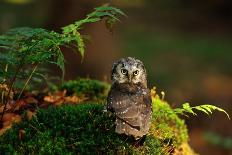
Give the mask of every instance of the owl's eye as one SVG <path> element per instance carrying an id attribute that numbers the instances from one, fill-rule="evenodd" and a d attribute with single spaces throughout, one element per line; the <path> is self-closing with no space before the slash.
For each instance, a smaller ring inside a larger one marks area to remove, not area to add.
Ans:
<path id="1" fill-rule="evenodd" d="M 137 70 L 133 72 L 134 76 L 137 76 L 139 73 L 139 71 Z"/>
<path id="2" fill-rule="evenodd" d="M 121 73 L 125 75 L 127 74 L 127 70 L 125 69 L 121 69 Z"/>

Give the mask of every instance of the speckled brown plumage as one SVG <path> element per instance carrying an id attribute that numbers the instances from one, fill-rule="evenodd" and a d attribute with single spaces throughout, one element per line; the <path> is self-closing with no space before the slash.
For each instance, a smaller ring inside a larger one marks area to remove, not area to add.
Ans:
<path id="1" fill-rule="evenodd" d="M 150 91 L 148 88 L 147 90 L 146 72 L 142 62 L 136 59 L 132 58 L 125 58 L 121 59 L 113 65 L 112 74 L 112 81 L 113 81 L 111 89 L 108 96 L 107 103 L 107 110 L 113 112 L 116 116 L 116 127 L 115 131 L 120 134 L 130 135 L 138 139 L 146 135 L 149 129 L 152 110 L 151 101 Z M 128 80 L 116 72 L 126 68 L 128 75 L 124 74 L 128 79 Z M 137 70 L 141 73 L 135 76 L 138 76 L 134 81 L 130 74 L 133 74 Z M 120 76 L 123 78 L 120 82 Z"/>

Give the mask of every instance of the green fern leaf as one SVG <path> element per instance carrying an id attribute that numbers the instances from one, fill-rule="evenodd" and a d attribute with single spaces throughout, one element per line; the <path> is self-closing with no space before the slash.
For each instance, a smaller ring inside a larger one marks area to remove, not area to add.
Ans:
<path id="1" fill-rule="evenodd" d="M 64 78 L 65 71 L 64 60 L 64 56 L 62 52 L 60 51 L 58 51 L 58 54 L 56 63 L 60 68 L 62 71 L 62 81 Z"/>
<path id="2" fill-rule="evenodd" d="M 108 6 L 108 4 L 102 6 L 94 9 L 97 11 L 111 11 L 115 14 L 117 14 L 125 16 L 127 15 L 119 9 L 114 7 Z"/>
<path id="3" fill-rule="evenodd" d="M 209 115 L 209 112 L 206 110 L 201 106 L 200 106 L 193 107 L 199 111 L 201 111 Z"/>
<path id="4" fill-rule="evenodd" d="M 92 23 L 102 20 L 98 17 L 93 17 L 95 18 L 88 18 L 75 22 L 75 29 L 74 29 L 71 31 L 82 29 L 82 25 L 86 23 Z"/>
<path id="5" fill-rule="evenodd" d="M 228 119 L 230 119 L 230 117 L 228 113 L 224 110 L 221 108 L 217 107 L 213 105 L 209 105 L 209 104 L 202 105 L 191 107 L 189 103 L 184 103 L 182 106 L 182 108 L 178 108 L 174 109 L 174 112 L 178 114 L 186 115 L 186 113 L 190 113 L 194 115 L 198 115 L 192 110 L 194 109 L 202 112 L 208 115 L 212 114 L 212 112 L 216 110 L 224 113 L 227 115 Z"/>
<path id="6" fill-rule="evenodd" d="M 193 108 L 191 108 L 189 103 L 184 103 L 183 106 L 184 111 L 190 113 L 194 115 L 198 115 L 191 109 Z"/>
<path id="7" fill-rule="evenodd" d="M 195 109 L 199 110 L 199 108 L 201 112 L 202 111 L 207 114 L 209 115 L 209 113 L 212 114 L 212 112 L 216 110 L 224 113 L 227 115 L 228 119 L 230 119 L 230 117 L 228 113 L 224 110 L 223 109 L 213 105 L 204 104 L 206 105 L 202 105 L 193 107 Z M 202 110 L 203 109 L 205 110 Z"/>
<path id="8" fill-rule="evenodd" d="M 84 41 L 83 37 L 82 36 L 78 30 L 82 29 L 84 24 L 92 23 L 97 22 L 104 18 L 106 18 L 107 23 L 106 27 L 111 31 L 113 30 L 111 30 L 113 26 L 116 21 L 119 21 L 118 16 L 121 15 L 125 16 L 125 14 L 119 9 L 105 5 L 104 5 L 94 9 L 96 10 L 86 16 L 84 19 L 77 21 L 73 24 L 68 25 L 62 28 L 62 35 L 65 39 L 63 40 L 69 43 L 73 42 L 73 41 L 77 43 L 77 47 L 82 57 L 83 58 L 85 50 Z"/>
<path id="9" fill-rule="evenodd" d="M 92 13 L 88 14 L 84 19 L 77 21 L 62 28 L 62 33 L 55 32 L 40 28 L 33 28 L 27 27 L 15 28 L 8 31 L 4 34 L 0 36 L 0 82 L 5 79 L 10 81 L 13 75 L 19 80 L 24 79 L 31 75 L 32 68 L 30 67 L 35 65 L 39 65 L 39 68 L 36 67 L 36 71 L 33 71 L 33 76 L 36 75 L 37 70 L 44 66 L 42 65 L 47 63 L 54 64 L 61 69 L 62 73 L 62 77 L 64 77 L 65 70 L 64 61 L 64 56 L 61 50 L 61 47 L 64 46 L 71 49 L 75 48 L 75 52 L 79 52 L 83 59 L 85 51 L 85 44 L 84 39 L 87 39 L 78 31 L 82 29 L 85 24 L 98 22 L 103 19 L 110 22 L 111 26 L 115 23 L 120 15 L 125 15 L 122 11 L 116 8 L 104 5 L 95 9 Z M 8 71 L 4 73 L 4 67 L 8 64 Z M 31 81 L 34 78 L 31 76 Z"/>
<path id="10" fill-rule="evenodd" d="M 85 49 L 84 42 L 84 41 L 80 33 L 78 32 L 76 32 L 76 40 L 78 47 L 78 49 L 83 59 Z"/>

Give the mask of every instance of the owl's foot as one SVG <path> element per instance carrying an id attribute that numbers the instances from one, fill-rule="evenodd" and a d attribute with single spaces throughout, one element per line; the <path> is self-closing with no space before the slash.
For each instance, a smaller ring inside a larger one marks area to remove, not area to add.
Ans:
<path id="1" fill-rule="evenodd" d="M 146 138 L 146 135 L 136 140 L 135 141 L 133 144 L 134 147 L 138 147 L 143 146 L 144 143 Z"/>
<path id="2" fill-rule="evenodd" d="M 107 112 L 107 108 L 105 106 L 104 109 L 103 108 L 102 112 L 105 113 Z"/>

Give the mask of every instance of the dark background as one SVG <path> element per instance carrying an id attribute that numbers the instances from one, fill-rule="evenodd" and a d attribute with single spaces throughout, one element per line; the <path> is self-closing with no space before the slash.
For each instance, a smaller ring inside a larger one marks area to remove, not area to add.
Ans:
<path id="1" fill-rule="evenodd" d="M 185 102 L 189 102 L 193 105 L 206 104 L 213 104 L 225 109 L 232 117 L 232 25 L 232 0 L 212 0 L 208 1 L 196 0 L 168 0 L 164 1 L 160 0 L 114 0 L 110 1 L 70 0 L 2 0 L 0 3 L 0 32 L 2 33 L 10 28 L 22 26 L 39 27 L 46 28 L 51 30 L 60 31 L 60 27 L 64 26 L 82 18 L 96 7 L 105 3 L 110 3 L 124 11 L 129 17 L 123 18 L 121 23 L 117 24 L 113 35 L 106 30 L 104 23 L 90 24 L 81 33 L 91 35 L 91 41 L 86 43 L 86 51 L 83 63 L 80 63 L 81 58 L 69 51 L 64 51 L 66 59 L 66 79 L 73 79 L 79 76 L 95 78 L 109 81 L 110 70 L 112 62 L 121 57 L 130 56 L 135 57 L 143 61 L 147 69 L 150 87 L 156 86 L 158 91 L 165 91 L 165 98 L 174 108 L 179 106 Z M 220 154 L 232 154 L 232 122 L 226 118 L 224 114 L 216 112 L 210 116 L 200 114 L 196 117 L 185 118 L 189 128 L 190 138 L 190 143 L 196 152 L 203 154 L 219 155 Z"/>

